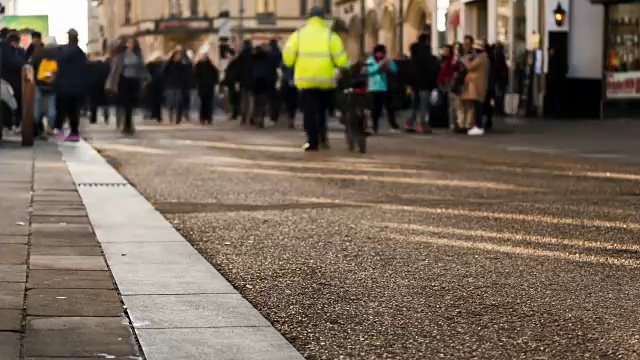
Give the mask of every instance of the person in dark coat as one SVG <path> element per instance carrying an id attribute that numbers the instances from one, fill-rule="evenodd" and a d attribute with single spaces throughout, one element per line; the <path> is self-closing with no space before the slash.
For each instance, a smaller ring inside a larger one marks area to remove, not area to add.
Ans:
<path id="1" fill-rule="evenodd" d="M 252 110 L 253 106 L 252 91 L 253 72 L 252 68 L 253 62 L 253 49 L 251 41 L 245 40 L 243 43 L 243 47 L 238 56 L 238 73 L 239 77 L 238 81 L 240 86 L 240 101 L 241 123 L 245 124 L 248 122 L 253 122 L 251 118 L 253 112 Z"/>
<path id="2" fill-rule="evenodd" d="M 428 118 L 430 95 L 431 91 L 437 88 L 437 81 L 439 69 L 439 64 L 438 60 L 433 54 L 426 34 L 421 34 L 418 38 L 417 42 L 411 45 L 410 50 L 411 55 L 410 60 L 410 64 L 412 77 L 410 85 L 413 92 L 413 99 L 412 114 L 409 121 L 406 125 L 406 130 L 422 133 L 430 133 Z"/>
<path id="3" fill-rule="evenodd" d="M 254 100 L 253 111 L 253 115 L 252 117 L 258 127 L 264 127 L 264 119 L 266 115 L 266 111 L 268 106 L 269 98 L 272 92 L 272 78 L 270 74 L 272 66 L 268 51 L 264 46 L 257 46 L 252 57 L 252 63 L 251 67 L 252 71 L 252 96 Z"/>
<path id="4" fill-rule="evenodd" d="M 281 97 L 284 101 L 288 117 L 288 127 L 291 129 L 295 128 L 295 119 L 297 110 L 298 102 L 298 93 L 297 89 L 294 84 L 294 69 L 287 67 L 283 64 L 281 68 L 282 76 L 280 89 L 280 93 Z"/>
<path id="5" fill-rule="evenodd" d="M 164 73 L 163 73 L 165 64 L 162 58 L 161 52 L 152 53 L 150 60 L 146 65 L 147 71 L 150 75 L 150 81 L 146 88 L 147 97 L 150 117 L 160 123 L 162 123 L 162 107 L 164 95 Z"/>
<path id="6" fill-rule="evenodd" d="M 27 48 L 25 52 L 25 57 L 28 62 L 31 58 L 36 48 L 42 47 L 44 45 L 42 41 L 42 34 L 39 32 L 35 31 L 31 33 L 32 40 L 30 44 Z"/>
<path id="7" fill-rule="evenodd" d="M 18 50 L 20 38 L 17 33 L 13 32 L 7 35 L 7 40 L 0 42 L 0 50 L 2 65 L 1 73 L 2 79 L 6 80 L 13 89 L 18 106 L 14 114 L 9 108 L 4 105 L 2 107 L 2 118 L 5 125 L 9 127 L 13 126 L 17 128 L 20 126 L 21 120 L 22 99 L 21 96 L 21 74 L 22 68 L 25 64 L 25 60 Z"/>
<path id="8" fill-rule="evenodd" d="M 79 42 L 77 30 L 71 29 L 68 33 L 68 44 L 63 46 L 58 55 L 58 70 L 55 84 L 56 94 L 59 101 L 60 108 L 58 109 L 63 121 L 68 118 L 71 130 L 65 141 L 70 141 L 75 142 L 79 140 L 79 131 L 80 109 L 84 101 L 88 88 L 87 56 L 84 52 L 78 45 Z"/>
<path id="9" fill-rule="evenodd" d="M 269 86 L 270 92 L 268 95 L 268 104 L 270 117 L 273 122 L 277 122 L 279 117 L 280 109 L 280 103 L 278 93 L 276 86 L 278 79 L 278 71 L 282 64 L 282 53 L 278 46 L 277 40 L 273 39 L 269 43 L 269 50 L 268 54 L 270 67 L 269 70 Z"/>
<path id="10" fill-rule="evenodd" d="M 230 109 L 229 108 L 230 116 L 230 120 L 236 120 L 240 114 L 240 109 L 239 74 L 240 64 L 238 56 L 232 57 L 224 70 L 224 77 L 222 83 L 222 85 L 226 87 Z"/>
<path id="11" fill-rule="evenodd" d="M 99 109 L 102 108 L 104 124 L 108 124 L 109 120 L 109 101 L 108 96 L 105 90 L 105 84 L 109 75 L 110 67 L 108 60 L 95 60 L 89 62 L 87 65 L 89 76 L 89 106 L 90 114 L 89 121 L 92 125 L 97 123 L 98 113 Z"/>
<path id="12" fill-rule="evenodd" d="M 183 57 L 181 50 L 175 50 L 164 68 L 163 74 L 169 110 L 170 122 L 173 121 L 175 115 L 175 123 L 179 125 L 182 121 L 184 113 L 190 111 L 185 106 L 183 99 L 183 93 L 185 86 L 185 82 L 190 82 L 191 67 Z"/>
<path id="13" fill-rule="evenodd" d="M 208 51 L 204 51 L 201 55 L 194 68 L 197 89 L 200 100 L 200 124 L 212 124 L 213 120 L 214 104 L 215 88 L 219 82 L 219 71 L 212 61 Z"/>
<path id="14" fill-rule="evenodd" d="M 55 88 L 55 84 L 56 74 L 40 66 L 49 66 L 50 70 L 52 64 L 57 63 L 57 59 L 60 47 L 53 41 L 45 46 L 34 47 L 30 62 L 33 68 L 36 88 L 35 89 L 34 105 L 35 135 L 45 137 L 45 130 L 43 122 L 41 120 L 45 112 L 42 108 L 42 103 L 46 104 L 47 132 L 53 133 L 57 116 Z"/>

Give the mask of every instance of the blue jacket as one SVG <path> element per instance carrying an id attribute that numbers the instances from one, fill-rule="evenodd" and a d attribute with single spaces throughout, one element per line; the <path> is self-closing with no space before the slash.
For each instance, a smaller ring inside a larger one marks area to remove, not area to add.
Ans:
<path id="1" fill-rule="evenodd" d="M 61 47 L 59 51 L 57 60 L 58 70 L 56 76 L 55 88 L 57 94 L 69 96 L 86 96 L 88 91 L 89 79 L 87 60 L 86 54 L 75 44 L 69 44 Z"/>
<path id="2" fill-rule="evenodd" d="M 388 89 L 388 82 L 387 75 L 384 71 L 371 55 L 367 60 L 366 64 L 367 68 L 368 80 L 368 92 L 386 92 Z M 397 66 L 393 60 L 389 60 L 387 64 L 388 64 L 388 70 L 396 74 L 398 70 Z"/>

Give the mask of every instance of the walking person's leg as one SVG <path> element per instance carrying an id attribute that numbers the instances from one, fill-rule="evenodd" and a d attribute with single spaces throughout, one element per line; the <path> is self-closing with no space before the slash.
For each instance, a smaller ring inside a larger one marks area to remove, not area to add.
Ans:
<path id="1" fill-rule="evenodd" d="M 65 105 L 70 125 L 70 131 L 69 136 L 65 139 L 68 141 L 78 141 L 80 133 L 79 130 L 80 112 L 82 104 L 82 99 L 83 98 L 79 97 L 70 96 L 65 98 Z"/>
<path id="2" fill-rule="evenodd" d="M 373 130 L 374 134 L 378 133 L 380 122 L 380 117 L 382 116 L 383 108 L 384 108 L 385 94 L 384 92 L 371 92 L 370 100 L 371 104 L 371 114 L 373 126 Z"/>
<path id="3" fill-rule="evenodd" d="M 429 112 L 430 108 L 430 91 L 424 90 L 419 92 L 419 112 L 420 116 L 419 120 L 419 124 L 421 127 L 422 133 L 431 133 L 430 126 Z"/>
<path id="4" fill-rule="evenodd" d="M 43 124 L 41 120 L 42 113 L 42 109 L 43 95 L 42 91 L 36 86 L 35 88 L 34 101 L 34 136 L 40 136 L 44 134 Z"/>
<path id="5" fill-rule="evenodd" d="M 326 91 L 319 91 L 317 96 L 318 100 L 316 105 L 317 109 L 317 124 L 316 126 L 321 146 L 327 150 L 330 146 L 328 136 L 328 125 L 329 107 L 332 106 L 332 97 L 334 94 L 334 90 L 333 89 Z"/>
<path id="6" fill-rule="evenodd" d="M 383 102 L 384 100 L 384 106 L 386 110 L 387 114 L 387 119 L 391 128 L 395 130 L 399 129 L 399 125 L 397 123 L 395 110 L 393 99 L 393 95 L 389 92 L 385 92 Z"/>
<path id="7" fill-rule="evenodd" d="M 305 150 L 310 151 L 315 151 L 319 149 L 319 139 L 317 126 L 318 110 L 317 104 L 318 100 L 317 96 L 319 92 L 312 90 L 302 90 L 301 92 L 303 107 L 303 122 L 307 140 Z"/>
<path id="8" fill-rule="evenodd" d="M 55 122 L 57 117 L 56 100 L 56 94 L 52 93 L 53 94 L 48 94 L 46 98 L 47 112 L 47 119 L 48 131 L 51 132 L 55 127 Z"/>

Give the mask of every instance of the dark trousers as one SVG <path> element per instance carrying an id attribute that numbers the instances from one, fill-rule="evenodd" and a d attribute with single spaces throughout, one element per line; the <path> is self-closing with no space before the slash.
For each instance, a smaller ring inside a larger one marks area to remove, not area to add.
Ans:
<path id="1" fill-rule="evenodd" d="M 273 122 L 277 122 L 279 118 L 281 105 L 279 93 L 278 88 L 277 90 L 274 85 L 270 90 L 268 101 L 269 113 L 270 117 Z"/>
<path id="2" fill-rule="evenodd" d="M 399 127 L 396 120 L 391 97 L 388 92 L 376 91 L 377 92 L 370 92 L 371 108 L 372 109 L 371 113 L 373 124 L 373 128 L 374 132 L 378 132 L 380 117 L 382 116 L 383 108 L 387 110 L 387 116 L 390 126 L 394 129 L 398 129 Z"/>
<path id="3" fill-rule="evenodd" d="M 156 84 L 149 88 L 148 98 L 150 115 L 152 119 L 154 119 L 158 121 L 162 121 L 162 114 L 163 92 L 163 88 Z"/>
<path id="4" fill-rule="evenodd" d="M 95 94 L 90 96 L 89 100 L 90 120 L 89 118 L 91 124 L 97 124 L 98 112 L 101 107 L 102 109 L 104 123 L 108 123 L 110 114 L 109 108 L 112 102 L 111 95 L 103 94 Z"/>
<path id="5" fill-rule="evenodd" d="M 298 93 L 297 89 L 293 86 L 289 84 L 283 84 L 281 88 L 281 94 L 282 98 L 285 103 L 285 106 L 289 120 L 292 121 L 295 119 L 298 103 Z"/>
<path id="6" fill-rule="evenodd" d="M 334 90 L 309 89 L 305 89 L 301 90 L 304 127 L 307 137 L 307 142 L 312 146 L 317 146 L 322 142 L 327 140 L 326 128 L 327 118 L 327 108 L 330 96 Z"/>
<path id="7" fill-rule="evenodd" d="M 121 77 L 118 86 L 119 106 L 124 116 L 123 132 L 133 132 L 134 127 L 133 118 L 133 113 L 138 101 L 140 90 L 140 81 L 136 79 Z"/>
<path id="8" fill-rule="evenodd" d="M 211 91 L 207 91 L 199 90 L 200 103 L 200 107 L 199 118 L 201 123 L 207 123 L 211 124 L 213 119 L 214 93 Z"/>
<path id="9" fill-rule="evenodd" d="M 80 96 L 66 95 L 58 94 L 56 100 L 57 98 L 58 107 L 57 111 L 60 117 L 55 119 L 60 121 L 60 123 L 55 125 L 57 129 L 62 129 L 64 121 L 68 118 L 71 130 L 70 134 L 75 135 L 79 135 L 79 127 L 80 111 L 84 101 L 84 97 Z"/>
<path id="10" fill-rule="evenodd" d="M 232 120 L 233 119 L 237 119 L 237 118 L 240 114 L 240 95 L 238 91 L 236 89 L 235 85 L 236 84 L 227 86 L 229 100 L 230 111 Z"/>

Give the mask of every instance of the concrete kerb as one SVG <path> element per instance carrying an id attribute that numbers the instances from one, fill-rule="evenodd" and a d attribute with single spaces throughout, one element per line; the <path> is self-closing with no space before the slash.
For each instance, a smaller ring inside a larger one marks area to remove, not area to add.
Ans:
<path id="1" fill-rule="evenodd" d="M 192 359 L 266 359 L 299 360 L 303 358 L 285 338 L 280 334 L 196 251 L 144 197 L 140 194 L 88 143 L 82 141 L 77 144 L 60 144 L 59 148 L 80 194 L 90 220 L 124 300 L 143 351 L 150 360 L 187 358 Z M 213 331 L 217 336 L 200 337 L 193 334 L 207 334 Z"/>

